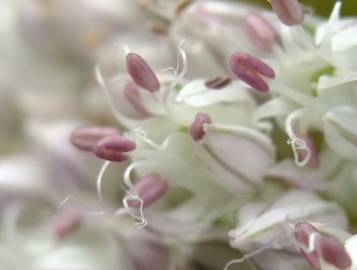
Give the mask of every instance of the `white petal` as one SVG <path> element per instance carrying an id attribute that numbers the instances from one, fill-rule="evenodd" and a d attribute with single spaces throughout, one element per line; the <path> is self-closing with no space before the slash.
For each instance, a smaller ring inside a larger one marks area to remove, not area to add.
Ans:
<path id="1" fill-rule="evenodd" d="M 347 106 L 342 106 L 334 109 L 327 113 L 323 119 L 324 128 L 324 132 L 326 140 L 331 148 L 337 153 L 343 157 L 349 159 L 357 159 L 357 111 L 355 108 Z"/>
<path id="2" fill-rule="evenodd" d="M 273 165 L 275 158 L 275 149 L 270 139 L 256 130 L 242 127 L 234 127 L 219 125 L 207 125 L 204 143 L 210 153 L 222 164 L 229 170 L 240 176 L 243 181 L 255 184 L 261 183 L 266 170 Z"/>

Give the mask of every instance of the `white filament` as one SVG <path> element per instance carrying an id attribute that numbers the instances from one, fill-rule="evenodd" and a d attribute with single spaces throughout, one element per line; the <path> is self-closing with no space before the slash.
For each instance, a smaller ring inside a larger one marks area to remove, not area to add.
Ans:
<path id="1" fill-rule="evenodd" d="M 309 161 L 311 156 L 311 151 L 304 140 L 300 138 L 297 137 L 293 129 L 295 122 L 295 120 L 302 116 L 306 111 L 304 110 L 297 110 L 289 115 L 286 120 L 285 127 L 286 125 L 286 131 L 290 139 L 286 142 L 291 145 L 293 152 L 294 158 L 296 165 L 301 167 L 306 165 Z M 302 150 L 306 152 L 306 155 L 303 160 L 300 160 L 299 155 L 299 150 Z"/>
<path id="2" fill-rule="evenodd" d="M 98 198 L 101 203 L 103 202 L 103 193 L 102 189 L 103 183 L 103 177 L 105 172 L 111 163 L 110 161 L 105 161 L 101 168 L 97 178 L 97 192 Z"/>

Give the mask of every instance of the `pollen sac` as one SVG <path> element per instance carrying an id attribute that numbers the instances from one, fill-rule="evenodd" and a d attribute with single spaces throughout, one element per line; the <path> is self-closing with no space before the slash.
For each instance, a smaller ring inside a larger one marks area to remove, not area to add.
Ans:
<path id="1" fill-rule="evenodd" d="M 71 135 L 70 136 L 70 140 L 73 145 L 79 149 L 87 151 L 92 151 L 93 148 L 98 141 L 103 138 L 107 136 L 118 134 L 119 134 L 118 130 L 114 128 L 110 127 L 82 127 L 84 128 L 79 128 L 73 131 Z"/>
<path id="2" fill-rule="evenodd" d="M 209 115 L 205 113 L 198 113 L 195 118 L 195 119 L 191 125 L 190 128 L 190 134 L 192 138 L 194 141 L 198 141 L 202 140 L 205 134 L 204 127 L 205 124 L 211 124 L 212 122 L 212 121 Z"/>
<path id="3" fill-rule="evenodd" d="M 262 15 L 257 13 L 253 12 L 246 16 L 245 21 L 245 29 L 248 36 L 254 45 L 259 49 L 267 52 L 271 51 L 274 45 L 279 39 L 278 35 L 274 28 L 269 21 L 265 19 Z"/>
<path id="4" fill-rule="evenodd" d="M 133 53 L 129 53 L 126 58 L 127 70 L 134 82 L 139 86 L 149 91 L 150 92 L 154 92 L 159 91 L 160 87 L 160 83 L 157 77 L 152 69 L 149 65 L 140 55 Z"/>
<path id="5" fill-rule="evenodd" d="M 335 266 L 338 269 L 348 269 L 352 266 L 352 261 L 350 257 L 347 253 L 345 249 L 343 244 L 337 239 L 331 236 L 325 235 L 319 235 L 316 240 L 316 247 L 318 255 L 325 261 L 330 264 Z"/>
<path id="6" fill-rule="evenodd" d="M 56 217 L 51 226 L 51 230 L 53 235 L 58 239 L 62 239 L 73 233 L 78 229 L 80 225 L 82 220 L 82 216 L 78 211 L 70 210 L 66 210 L 61 213 L 57 216 Z"/>
<path id="7" fill-rule="evenodd" d="M 288 26 L 299 25 L 303 24 L 304 20 L 304 12 L 302 7 L 298 1 L 299 0 L 270 0 L 271 4 L 274 11 L 282 23 Z"/>
<path id="8" fill-rule="evenodd" d="M 205 84 L 206 87 L 217 90 L 222 89 L 228 85 L 232 82 L 232 79 L 229 77 L 221 77 L 219 76 L 212 79 L 206 81 Z"/>
<path id="9" fill-rule="evenodd" d="M 135 109 L 138 113 L 144 117 L 148 117 L 152 116 L 152 115 L 146 107 L 144 103 L 140 94 L 140 90 L 135 83 L 131 82 L 129 82 L 125 87 L 123 92 L 125 97 L 129 102 Z"/>
<path id="10" fill-rule="evenodd" d="M 306 222 L 300 222 L 295 225 L 295 237 L 300 246 L 305 247 L 305 250 L 301 248 L 300 247 L 300 251 L 305 258 L 307 262 L 309 262 L 314 268 L 315 269 L 320 269 L 320 264 L 317 252 L 314 250 L 307 252 L 306 251 L 309 247 L 309 240 L 312 234 L 319 234 L 318 230 L 312 225 L 310 223 Z"/>
<path id="11" fill-rule="evenodd" d="M 135 150 L 136 146 L 135 142 L 129 139 L 119 135 L 112 135 L 103 138 L 97 142 L 93 150 L 94 154 L 99 158 L 110 161 L 117 162 L 123 162 L 128 159 L 128 155 L 124 154 L 124 152 L 129 152 Z"/>
<path id="12" fill-rule="evenodd" d="M 295 225 L 295 237 L 301 247 L 300 250 L 303 255 L 308 262 L 312 265 L 314 269 L 319 270 L 321 269 L 320 260 L 322 260 L 334 266 L 338 269 L 347 269 L 351 267 L 352 261 L 350 257 L 346 251 L 344 245 L 336 238 L 332 236 L 324 234 L 318 231 L 314 226 L 309 223 L 305 222 L 300 222 Z M 314 233 L 314 238 L 312 242 L 311 240 L 313 235 Z"/>
<path id="13" fill-rule="evenodd" d="M 169 186 L 168 181 L 162 179 L 160 175 L 156 174 L 150 174 L 145 176 L 137 182 L 134 188 L 130 192 L 139 196 L 140 200 L 136 199 L 130 199 L 130 196 L 128 201 L 128 205 L 133 208 L 138 208 L 142 205 L 143 208 L 148 207 L 157 201 L 161 198 L 167 193 Z M 139 201 L 142 200 L 142 202 Z"/>
<path id="14" fill-rule="evenodd" d="M 270 66 L 259 59 L 255 57 L 245 53 L 239 52 L 235 52 L 237 53 L 232 54 L 229 61 L 230 68 L 235 75 L 240 79 L 258 91 L 263 92 L 269 91 L 269 86 L 267 82 L 262 79 L 259 75 L 262 75 L 271 79 L 275 79 L 275 72 Z"/>

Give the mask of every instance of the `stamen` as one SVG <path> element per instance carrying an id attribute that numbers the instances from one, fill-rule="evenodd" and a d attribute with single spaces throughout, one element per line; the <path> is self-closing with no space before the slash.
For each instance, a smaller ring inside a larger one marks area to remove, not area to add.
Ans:
<path id="1" fill-rule="evenodd" d="M 274 45 L 279 39 L 278 35 L 276 31 L 269 21 L 265 19 L 262 15 L 257 13 L 253 12 L 246 16 L 245 21 L 245 29 L 248 36 L 252 42 L 257 48 L 267 52 L 271 52 Z"/>
<path id="2" fill-rule="evenodd" d="M 320 257 L 326 262 L 335 266 L 339 269 L 348 269 L 352 266 L 352 261 L 350 257 L 346 251 L 342 243 L 337 239 L 333 237 L 326 235 L 319 235 L 316 241 L 317 243 L 317 252 Z"/>
<path id="3" fill-rule="evenodd" d="M 62 239 L 66 237 L 77 230 L 80 225 L 81 221 L 81 216 L 79 212 L 74 210 L 66 209 L 56 217 L 52 224 L 51 229 L 53 235 L 58 239 Z"/>
<path id="4" fill-rule="evenodd" d="M 309 150 L 309 154 L 310 154 L 307 165 L 312 168 L 317 168 L 319 165 L 319 157 L 316 145 L 312 138 L 311 138 L 307 136 L 303 138 L 304 142 L 305 140 L 306 146 Z M 308 154 L 306 150 L 297 149 L 297 151 L 298 157 L 300 161 L 306 159 Z"/>
<path id="5" fill-rule="evenodd" d="M 151 117 L 152 115 L 146 107 L 142 100 L 142 97 L 141 97 L 139 88 L 132 82 L 130 82 L 125 86 L 124 91 L 124 95 L 131 104 L 136 110 L 139 113 L 144 117 Z"/>
<path id="6" fill-rule="evenodd" d="M 157 201 L 165 195 L 168 190 L 169 185 L 168 181 L 162 179 L 160 175 L 156 174 L 151 174 L 145 176 L 136 183 L 134 187 L 128 194 L 137 194 L 142 201 L 142 207 L 145 208 L 151 205 Z M 129 207 L 134 208 L 138 208 L 141 206 L 141 202 L 138 200 L 130 197 L 127 201 Z"/>
<path id="7" fill-rule="evenodd" d="M 205 85 L 207 88 L 216 89 L 218 90 L 223 88 L 230 84 L 232 80 L 230 77 L 221 77 L 219 76 L 212 79 L 207 80 L 205 83 Z"/>
<path id="8" fill-rule="evenodd" d="M 320 233 L 316 228 L 309 223 L 305 222 L 300 222 L 295 225 L 295 237 L 299 244 L 301 244 L 300 249 L 301 252 L 307 261 L 317 270 L 321 269 L 320 261 L 321 259 L 328 263 L 333 265 L 340 269 L 347 269 L 351 267 L 352 263 L 351 259 L 345 249 L 343 244 L 339 240 L 334 237 Z M 309 245 L 307 250 L 305 247 Z"/>
<path id="9" fill-rule="evenodd" d="M 136 84 L 152 93 L 160 90 L 160 83 L 157 77 L 152 69 L 149 65 L 140 55 L 133 53 L 128 53 L 126 58 L 127 68 L 128 72 Z"/>
<path id="10" fill-rule="evenodd" d="M 310 223 L 306 222 L 300 222 L 295 225 L 295 237 L 298 243 L 299 243 L 299 247 L 300 251 L 305 258 L 314 268 L 315 269 L 319 270 L 320 268 L 320 264 L 319 260 L 318 255 L 315 249 L 316 249 L 313 242 L 312 244 L 310 240 L 313 234 L 319 234 L 319 231 L 313 226 Z M 308 247 L 309 249 L 304 248 L 304 247 Z"/>
<path id="11" fill-rule="evenodd" d="M 205 134 L 204 127 L 205 124 L 211 124 L 212 122 L 212 121 L 209 115 L 205 113 L 198 113 L 195 118 L 194 122 L 191 125 L 190 130 L 190 134 L 192 138 L 194 141 L 198 141 L 202 140 Z"/>
<path id="12" fill-rule="evenodd" d="M 135 150 L 136 146 L 135 142 L 127 138 L 117 135 L 112 135 L 102 138 L 104 139 L 99 140 L 93 149 L 94 154 L 98 157 L 105 160 L 116 162 L 122 162 L 128 160 L 128 155 L 122 153 L 125 152 L 129 152 Z"/>
<path id="13" fill-rule="evenodd" d="M 258 75 L 262 75 L 272 79 L 276 78 L 275 77 L 275 72 L 270 66 L 259 59 L 255 57 L 245 53 L 239 52 L 235 52 L 237 53 L 232 54 L 229 61 L 230 68 L 235 75 L 243 81 L 258 91 L 265 92 L 269 91 L 269 85 Z"/>
<path id="14" fill-rule="evenodd" d="M 84 128 L 79 128 L 73 131 L 70 136 L 70 140 L 73 145 L 78 148 L 85 151 L 92 151 L 93 148 L 98 141 L 103 138 L 107 136 L 118 134 L 119 134 L 118 130 L 114 128 L 110 127 L 82 127 Z"/>
<path id="15" fill-rule="evenodd" d="M 302 7 L 298 0 L 270 0 L 273 9 L 276 14 L 282 23 L 289 26 L 298 25 L 299 25 L 303 24 L 304 20 L 304 12 Z"/>

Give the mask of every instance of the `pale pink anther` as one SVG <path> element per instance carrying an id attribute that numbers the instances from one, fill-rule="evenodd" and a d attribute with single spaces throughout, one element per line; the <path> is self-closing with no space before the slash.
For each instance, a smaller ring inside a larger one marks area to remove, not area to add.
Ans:
<path id="1" fill-rule="evenodd" d="M 212 122 L 212 120 L 210 116 L 206 113 L 198 113 L 195 117 L 195 118 L 193 122 L 190 127 L 190 134 L 192 138 L 194 141 L 198 141 L 202 140 L 205 135 L 204 126 L 206 124 L 211 124 Z"/>
<path id="2" fill-rule="evenodd" d="M 313 139 L 308 136 L 307 136 L 302 139 L 305 141 L 306 145 L 309 149 L 310 153 L 310 157 L 308 162 L 307 165 L 312 168 L 317 168 L 319 165 L 319 156 L 317 148 L 315 143 Z M 307 154 L 306 150 L 302 149 L 297 149 L 299 160 L 303 160 L 305 159 Z"/>
<path id="3" fill-rule="evenodd" d="M 78 229 L 80 225 L 82 220 L 82 215 L 78 212 L 80 211 L 73 210 L 69 210 L 67 209 L 55 217 L 55 218 L 51 225 L 51 231 L 54 236 L 58 239 L 62 239 L 73 233 Z"/>
<path id="4" fill-rule="evenodd" d="M 124 95 L 126 98 L 139 114 L 144 117 L 148 117 L 152 116 L 152 115 L 143 102 L 142 98 L 140 94 L 140 90 L 135 83 L 131 82 L 129 82 L 125 87 L 123 91 L 124 91 Z"/>
<path id="5" fill-rule="evenodd" d="M 142 202 L 142 208 L 148 207 L 160 199 L 165 195 L 169 188 L 169 184 L 167 180 L 162 179 L 160 175 L 156 174 L 150 174 L 141 178 L 135 185 L 134 189 L 129 192 L 139 196 L 140 200 L 137 199 L 131 199 L 127 200 L 129 206 L 133 208 L 139 208 L 141 204 L 140 199 Z M 130 194 L 129 197 L 130 198 Z"/>
<path id="6" fill-rule="evenodd" d="M 97 142 L 93 150 L 94 154 L 98 157 L 109 161 L 118 162 L 122 162 L 128 160 L 128 155 L 124 154 L 124 152 L 129 152 L 135 150 L 136 146 L 135 142 L 130 139 L 124 137 L 119 135 L 112 135 L 103 138 Z"/>
<path id="7" fill-rule="evenodd" d="M 297 241 L 299 244 L 307 249 L 309 248 L 309 242 L 310 236 L 314 233 L 319 235 L 319 231 L 313 226 L 310 223 L 306 222 L 300 222 L 295 225 L 295 237 Z M 314 269 L 319 270 L 320 270 L 320 264 L 318 255 L 316 250 L 312 250 L 311 252 L 307 252 L 301 248 L 300 247 L 300 251 L 305 258 L 307 262 L 308 262 L 312 265 Z"/>
<path id="8" fill-rule="evenodd" d="M 350 268 L 352 264 L 351 258 L 346 251 L 342 243 L 336 238 L 332 236 L 327 235 L 320 232 L 313 226 L 307 222 L 300 222 L 295 225 L 295 237 L 299 244 L 305 247 L 305 249 L 300 248 L 301 252 L 307 261 L 312 265 L 314 269 L 319 270 L 321 269 L 320 261 L 321 259 L 330 264 L 334 265 L 338 269 L 344 270 Z M 315 238 L 313 242 L 313 247 L 309 246 L 311 237 L 315 233 Z M 313 248 L 312 250 L 308 250 L 309 248 Z"/>
<path id="9" fill-rule="evenodd" d="M 112 135 L 119 134 L 119 132 L 117 129 L 110 127 L 83 127 L 75 130 L 71 133 L 70 138 L 71 143 L 76 147 L 82 150 L 88 151 L 92 151 L 93 148 L 98 141 L 102 138 Z"/>
<path id="10" fill-rule="evenodd" d="M 267 20 L 261 15 L 255 12 L 250 12 L 245 18 L 245 29 L 248 36 L 254 45 L 258 48 L 266 52 L 270 52 L 279 39 L 278 35 L 271 23 Z"/>
<path id="11" fill-rule="evenodd" d="M 343 244 L 337 239 L 331 236 L 325 235 L 318 235 L 316 241 L 316 246 L 317 252 L 320 258 L 321 258 L 326 262 L 333 265 L 338 269 L 345 270 L 343 269 L 348 269 L 352 266 L 352 261 L 350 257 L 346 251 Z"/>
<path id="12" fill-rule="evenodd" d="M 151 92 L 155 92 L 159 90 L 160 88 L 160 83 L 157 77 L 152 69 L 149 65 L 140 55 L 133 53 L 129 53 L 126 58 L 127 70 L 134 82 L 139 86 Z"/>
<path id="13" fill-rule="evenodd" d="M 299 25 L 303 24 L 304 20 L 304 13 L 302 5 L 297 1 L 299 0 L 270 0 L 273 9 L 276 14 L 282 23 L 289 26 L 298 25 Z"/>
<path id="14" fill-rule="evenodd" d="M 265 92 L 269 91 L 269 84 L 259 76 L 262 75 L 271 79 L 275 79 L 275 72 L 270 66 L 259 59 L 249 54 L 240 52 L 235 52 L 237 53 L 232 54 L 229 61 L 230 68 L 235 75 L 253 88 L 261 92 Z"/>

